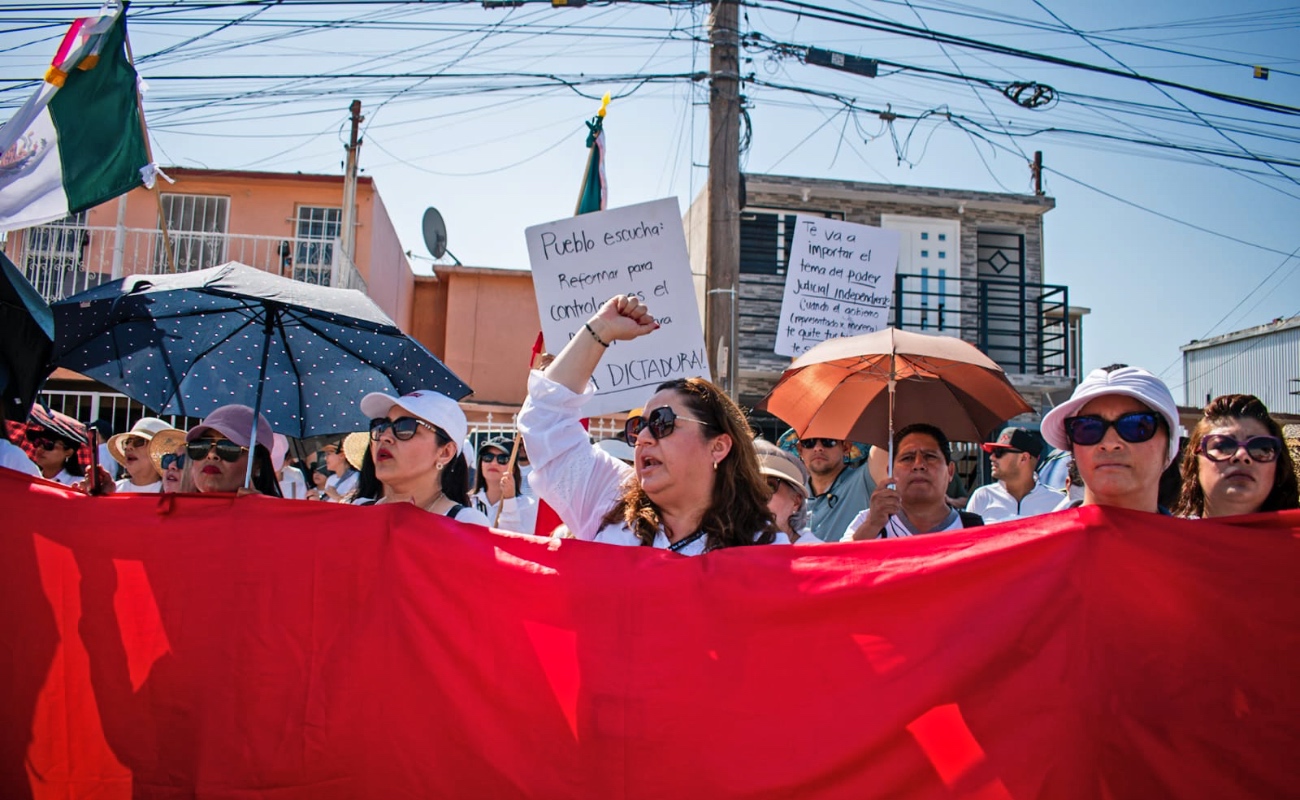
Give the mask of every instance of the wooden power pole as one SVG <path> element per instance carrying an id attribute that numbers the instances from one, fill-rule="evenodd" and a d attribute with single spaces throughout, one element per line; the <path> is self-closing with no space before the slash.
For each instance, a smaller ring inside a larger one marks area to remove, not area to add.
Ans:
<path id="1" fill-rule="evenodd" d="M 365 119 L 361 115 L 361 102 L 354 99 L 350 105 L 351 121 L 351 132 L 350 143 L 346 148 L 347 155 L 345 170 L 343 205 L 341 219 L 340 241 L 343 252 L 350 261 L 354 260 L 355 252 L 355 206 L 360 142 L 359 137 L 359 125 Z"/>
<path id="2" fill-rule="evenodd" d="M 734 398 L 737 394 L 737 365 L 736 342 L 740 238 L 739 225 L 740 210 L 739 127 L 740 120 L 738 6 L 735 0 L 713 0 L 710 22 L 711 61 L 707 239 L 705 336 L 714 378 Z"/>

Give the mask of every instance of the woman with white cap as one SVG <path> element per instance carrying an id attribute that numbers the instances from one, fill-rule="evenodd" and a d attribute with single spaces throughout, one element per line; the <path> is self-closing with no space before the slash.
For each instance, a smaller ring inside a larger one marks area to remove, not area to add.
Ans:
<path id="1" fill-rule="evenodd" d="M 768 487 L 771 492 L 768 507 L 775 517 L 777 528 L 795 544 L 822 544 L 808 526 L 808 515 L 806 504 L 809 496 L 807 468 L 799 457 L 766 440 L 756 438 L 754 442 L 761 474 L 766 478 Z"/>
<path id="2" fill-rule="evenodd" d="M 375 474 L 384 487 L 384 494 L 375 504 L 409 502 L 426 511 L 447 516 L 459 521 L 487 526 L 491 523 L 484 514 L 469 506 L 468 467 L 458 447 L 469 431 L 466 417 L 454 399 L 433 391 L 415 391 L 397 398 L 380 392 L 367 394 L 360 402 L 361 411 L 370 418 L 370 452 L 374 462 Z"/>
<path id="3" fill-rule="evenodd" d="M 1177 458 L 1179 451 L 1177 406 L 1167 386 L 1158 377 L 1143 369 L 1119 364 L 1094 370 L 1081 382 L 1068 401 L 1052 409 L 1041 422 L 1042 436 L 1054 447 L 1071 452 L 1084 483 L 1084 505 L 1103 505 L 1164 514 L 1170 513 L 1159 505 L 1159 487 L 1162 471 Z"/>
<path id="4" fill-rule="evenodd" d="M 199 492 L 237 492 L 244 488 L 250 454 L 249 449 L 255 417 L 251 407 L 240 405 L 226 405 L 215 410 L 198 425 L 190 429 L 186 435 L 188 460 L 195 489 Z M 253 453 L 252 491 L 275 497 L 281 496 L 270 454 L 274 434 L 263 415 L 256 414 L 257 442 Z"/>
<path id="5" fill-rule="evenodd" d="M 517 423 L 528 444 L 534 469 L 530 479 L 538 497 L 553 507 L 577 539 L 613 544 L 667 549 L 682 555 L 696 555 L 723 548 L 790 541 L 775 526 L 767 506 L 768 490 L 755 456 L 752 430 L 738 407 L 716 385 L 695 376 L 661 383 L 645 405 L 644 413 L 626 420 L 625 437 L 635 448 L 635 464 L 630 467 L 593 445 L 581 424 L 582 407 L 591 394 L 590 378 L 613 341 L 629 341 L 654 332 L 659 326 L 644 304 L 632 296 L 618 296 L 606 302 L 569 342 L 545 371 L 531 373 L 528 394 Z"/>
<path id="6" fill-rule="evenodd" d="M 116 481 L 114 488 L 116 493 L 160 493 L 163 483 L 149 454 L 149 444 L 155 435 L 165 430 L 176 430 L 164 420 L 152 417 L 142 417 L 128 432 L 116 434 L 108 439 L 107 448 L 111 457 L 125 468 L 126 476 Z"/>

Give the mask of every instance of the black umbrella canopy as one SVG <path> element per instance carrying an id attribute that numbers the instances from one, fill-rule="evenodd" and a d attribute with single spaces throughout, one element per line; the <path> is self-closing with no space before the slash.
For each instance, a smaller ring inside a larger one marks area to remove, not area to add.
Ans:
<path id="1" fill-rule="evenodd" d="M 203 417 L 219 406 L 235 403 L 258 407 L 275 431 L 297 437 L 361 429 L 366 424 L 357 404 L 371 390 L 400 394 L 419 389 L 433 390 L 459 400 L 472 391 L 425 347 L 401 331 L 369 298 L 357 291 L 320 287 L 287 279 L 232 262 L 215 268 L 187 273 L 136 276 L 108 283 L 53 304 L 56 327 L 54 363 L 111 385 L 158 413 Z"/>
<path id="2" fill-rule="evenodd" d="M 9 258 L 0 252 L 0 399 L 7 419 L 21 421 L 25 419 L 40 387 L 51 371 L 49 361 L 53 347 L 55 325 L 50 307 Z"/>

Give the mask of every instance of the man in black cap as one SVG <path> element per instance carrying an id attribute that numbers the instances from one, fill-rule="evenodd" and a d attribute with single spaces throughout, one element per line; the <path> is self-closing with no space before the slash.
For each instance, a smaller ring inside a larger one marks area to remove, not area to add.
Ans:
<path id="1" fill-rule="evenodd" d="M 1062 499 L 1060 494 L 1037 482 L 1036 469 L 1043 447 L 1041 437 L 1036 433 L 1020 427 L 1007 427 L 1000 434 L 996 442 L 983 444 L 982 448 L 990 455 L 992 476 L 998 481 L 979 488 L 971 496 L 967 506 L 968 511 L 978 514 L 990 523 L 1047 513 L 1056 509 Z"/>

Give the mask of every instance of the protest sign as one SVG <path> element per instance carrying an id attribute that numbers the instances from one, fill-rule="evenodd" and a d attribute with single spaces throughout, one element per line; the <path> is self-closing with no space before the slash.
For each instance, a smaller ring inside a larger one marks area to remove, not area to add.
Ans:
<path id="1" fill-rule="evenodd" d="M 658 331 L 631 341 L 613 342 L 593 376 L 597 395 L 583 410 L 591 416 L 624 411 L 642 405 L 658 384 L 681 377 L 710 377 L 700 317 L 677 199 L 667 198 L 641 204 L 587 214 L 530 227 L 525 232 L 544 337 L 549 352 L 556 353 L 575 335 L 586 335 L 583 326 L 609 298 L 619 294 L 637 295 L 662 326 Z"/>
<path id="2" fill-rule="evenodd" d="M 822 217 L 797 216 L 779 322 L 775 353 L 796 357 L 826 339 L 876 332 L 888 326 L 900 241 L 900 232 Z"/>

